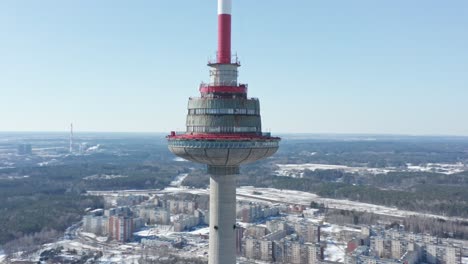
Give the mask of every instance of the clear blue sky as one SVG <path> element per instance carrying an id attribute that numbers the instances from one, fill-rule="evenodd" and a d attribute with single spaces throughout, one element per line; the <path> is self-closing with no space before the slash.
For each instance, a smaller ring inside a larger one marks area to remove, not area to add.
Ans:
<path id="1" fill-rule="evenodd" d="M 337 1 L 285 0 L 233 0 L 233 49 L 238 52 L 243 65 L 240 69 L 240 81 L 249 84 L 249 96 L 261 98 L 264 130 L 275 132 L 437 134 L 468 135 L 468 1 L 412 0 L 374 1 L 370 0 Z M 71 121 L 79 131 L 159 131 L 184 130 L 187 100 L 188 96 L 197 96 L 199 82 L 208 80 L 207 58 L 216 52 L 216 0 L 98 0 L 65 1 L 61 0 L 2 0 L 0 4 L 0 131 L 66 131 Z"/>

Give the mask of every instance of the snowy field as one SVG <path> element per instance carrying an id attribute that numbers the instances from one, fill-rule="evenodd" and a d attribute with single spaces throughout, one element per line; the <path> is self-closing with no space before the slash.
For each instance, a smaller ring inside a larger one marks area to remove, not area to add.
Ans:
<path id="1" fill-rule="evenodd" d="M 87 180 L 107 180 L 119 178 L 127 178 L 128 176 L 121 175 L 117 175 L 109 174 L 111 175 L 105 174 L 98 174 L 94 175 L 88 176 L 82 179 Z"/>
<path id="2" fill-rule="evenodd" d="M 453 174 L 459 173 L 467 170 L 468 168 L 462 163 L 449 164 L 443 163 L 429 163 L 423 166 L 419 166 L 411 164 L 407 164 L 407 171 L 418 172 L 418 171 L 425 172 L 432 172 L 446 174 L 448 175 Z"/>
<path id="3" fill-rule="evenodd" d="M 109 241 L 107 237 L 101 237 L 94 235 L 96 234 L 91 233 L 81 232 L 81 234 L 84 238 L 85 237 L 98 241 L 96 242 L 101 242 L 101 243 Z"/>
<path id="4" fill-rule="evenodd" d="M 361 229 L 348 227 L 349 226 L 341 226 L 333 224 L 328 224 L 328 222 L 325 226 L 321 227 L 321 232 L 327 233 L 330 234 L 337 234 L 341 232 L 342 231 L 350 231 L 358 233 L 362 232 L 361 231 Z"/>
<path id="5" fill-rule="evenodd" d="M 209 230 L 210 228 L 208 227 L 204 227 L 206 228 L 202 228 L 194 231 L 188 232 L 189 234 L 196 235 L 209 235 Z"/>
<path id="6" fill-rule="evenodd" d="M 177 176 L 176 177 L 169 185 L 169 186 L 174 187 L 181 187 L 183 180 L 189 175 L 186 173 L 182 174 L 181 174 Z"/>
<path id="7" fill-rule="evenodd" d="M 400 171 L 417 172 L 430 172 L 447 174 L 448 175 L 462 172 L 468 170 L 468 168 L 462 163 L 449 164 L 441 163 L 429 163 L 425 165 L 419 165 L 407 164 L 407 168 L 403 169 L 391 167 L 385 168 L 352 167 L 341 165 L 315 164 L 311 163 L 304 164 L 276 164 L 280 168 L 275 172 L 279 176 L 298 178 L 302 178 L 305 170 L 315 171 L 316 170 L 338 170 L 349 173 L 368 174 L 386 174 L 390 172 Z"/>
<path id="8" fill-rule="evenodd" d="M 309 206 L 312 201 L 325 204 L 327 207 L 336 209 L 349 210 L 354 210 L 364 212 L 371 212 L 377 214 L 394 216 L 399 217 L 407 217 L 412 215 L 417 216 L 430 217 L 435 218 L 468 220 L 463 218 L 446 217 L 432 214 L 427 214 L 408 211 L 403 210 L 399 210 L 396 208 L 381 206 L 377 205 L 346 200 L 323 198 L 315 194 L 306 192 L 286 190 L 282 190 L 270 188 L 257 188 L 250 186 L 245 186 L 237 189 L 238 199 L 243 197 L 251 199 L 265 200 L 274 203 L 288 203 L 299 204 Z"/>
<path id="9" fill-rule="evenodd" d="M 338 165 L 316 164 L 308 163 L 306 164 L 278 164 L 279 169 L 275 172 L 279 176 L 291 177 L 296 178 L 302 178 L 305 170 L 315 171 L 316 170 L 338 170 L 350 173 L 355 173 L 378 174 L 385 174 L 391 171 L 395 171 L 395 168 L 378 168 L 356 167 L 351 167 L 343 165 Z"/>
<path id="10" fill-rule="evenodd" d="M 164 235 L 169 235 L 173 233 L 171 225 L 158 225 L 155 227 L 150 228 L 134 233 L 134 234 L 141 237 L 150 237 Z"/>
<path id="11" fill-rule="evenodd" d="M 108 242 L 106 237 L 97 237 L 93 234 L 89 233 L 80 233 L 78 237 L 72 240 L 61 240 L 54 243 L 43 245 L 41 249 L 34 253 L 27 256 L 23 256 L 17 260 L 20 261 L 30 261 L 35 262 L 39 260 L 39 254 L 44 251 L 58 248 L 59 247 L 63 247 L 62 253 L 59 255 L 67 259 L 79 259 L 82 254 L 101 252 L 103 255 L 97 263 L 138 263 L 138 260 L 141 256 L 141 246 L 136 243 L 120 244 L 113 241 Z M 2 255 L 0 257 L 0 263 L 3 263 Z"/>

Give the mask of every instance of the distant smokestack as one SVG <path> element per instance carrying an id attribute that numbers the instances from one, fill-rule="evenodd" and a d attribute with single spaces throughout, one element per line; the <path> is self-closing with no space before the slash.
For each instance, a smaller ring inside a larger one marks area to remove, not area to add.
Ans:
<path id="1" fill-rule="evenodd" d="M 73 125 L 71 122 L 70 127 L 70 132 L 69 147 L 69 152 L 72 153 L 73 151 Z"/>
<path id="2" fill-rule="evenodd" d="M 221 64 L 231 64 L 231 22 L 232 4 L 232 0 L 218 0 L 218 47 L 217 62 Z"/>

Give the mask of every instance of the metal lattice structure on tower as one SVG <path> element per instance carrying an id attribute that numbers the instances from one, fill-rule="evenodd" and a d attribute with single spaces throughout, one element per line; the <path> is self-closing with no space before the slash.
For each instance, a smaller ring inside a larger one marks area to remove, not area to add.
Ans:
<path id="1" fill-rule="evenodd" d="M 207 164 L 210 181 L 210 221 L 209 264 L 236 264 L 236 247 L 235 242 L 236 230 L 236 183 L 235 178 L 239 171 L 240 165 L 251 163 L 271 156 L 278 150 L 280 138 L 262 132 L 259 99 L 247 98 L 247 84 L 238 84 L 238 69 L 240 65 L 237 57 L 233 58 L 231 52 L 231 20 L 232 0 L 218 0 L 218 49 L 216 61 L 207 63 L 210 68 L 210 83 L 200 85 L 200 97 L 190 98 L 188 104 L 188 112 L 185 132 L 179 134 L 173 131 L 168 137 L 168 146 L 171 152 L 180 157 L 198 163 Z"/>

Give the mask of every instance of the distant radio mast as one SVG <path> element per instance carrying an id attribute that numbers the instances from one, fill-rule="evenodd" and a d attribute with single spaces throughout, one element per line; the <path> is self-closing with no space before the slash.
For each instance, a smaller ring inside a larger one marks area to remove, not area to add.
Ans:
<path id="1" fill-rule="evenodd" d="M 73 151 L 73 123 L 71 123 L 70 126 L 70 132 L 69 147 L 69 152 L 72 153 Z"/>

